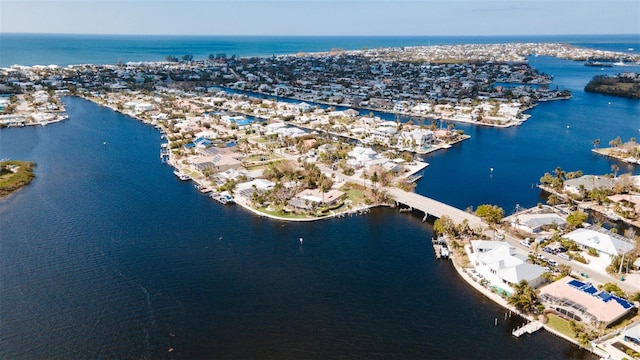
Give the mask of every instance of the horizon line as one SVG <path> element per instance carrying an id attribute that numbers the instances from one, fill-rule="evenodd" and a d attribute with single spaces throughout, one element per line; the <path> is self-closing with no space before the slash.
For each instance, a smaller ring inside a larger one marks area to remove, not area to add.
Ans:
<path id="1" fill-rule="evenodd" d="M 531 36 L 535 37 L 566 36 L 638 36 L 640 39 L 640 33 L 569 33 L 547 34 L 473 34 L 459 34 L 455 35 L 433 34 L 294 34 L 198 34 L 140 34 L 108 33 L 60 33 L 54 32 L 50 33 L 36 32 L 8 32 L 0 31 L 0 36 L 5 35 L 72 35 L 95 36 L 138 36 L 151 37 L 155 36 L 162 37 L 527 37 Z"/>

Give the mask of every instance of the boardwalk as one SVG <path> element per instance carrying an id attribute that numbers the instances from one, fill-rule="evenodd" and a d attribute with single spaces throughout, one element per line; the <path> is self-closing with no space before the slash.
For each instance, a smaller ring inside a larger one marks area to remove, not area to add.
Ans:
<path id="1" fill-rule="evenodd" d="M 472 229 L 479 226 L 485 228 L 486 226 L 479 217 L 454 207 L 413 192 L 408 192 L 395 188 L 387 188 L 388 194 L 392 196 L 397 202 L 407 205 L 414 209 L 422 211 L 426 214 L 439 218 L 446 215 L 456 223 L 460 223 L 466 219 Z"/>

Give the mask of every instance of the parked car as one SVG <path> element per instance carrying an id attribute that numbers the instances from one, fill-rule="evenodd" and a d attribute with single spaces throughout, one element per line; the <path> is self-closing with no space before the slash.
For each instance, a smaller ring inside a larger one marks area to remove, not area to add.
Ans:
<path id="1" fill-rule="evenodd" d="M 505 235 L 502 233 L 497 233 L 496 236 L 498 239 L 505 239 Z"/>
<path id="2" fill-rule="evenodd" d="M 523 240 L 519 242 L 521 243 L 520 244 L 528 248 L 531 246 L 530 242 Z"/>
<path id="3" fill-rule="evenodd" d="M 556 261 L 551 259 L 548 259 L 547 262 L 549 265 L 554 267 L 558 265 Z"/>
<path id="4" fill-rule="evenodd" d="M 545 252 L 549 253 L 553 253 L 553 249 L 549 248 L 551 247 L 544 246 L 542 250 Z"/>
<path id="5" fill-rule="evenodd" d="M 558 253 L 558 257 L 565 260 L 569 261 L 571 260 L 570 256 L 564 253 L 560 253 L 559 255 Z"/>

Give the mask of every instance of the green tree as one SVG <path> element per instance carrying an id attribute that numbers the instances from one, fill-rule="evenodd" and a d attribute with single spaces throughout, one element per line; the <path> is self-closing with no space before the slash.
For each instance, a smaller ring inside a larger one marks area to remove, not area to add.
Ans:
<path id="1" fill-rule="evenodd" d="M 593 147 L 597 149 L 599 146 L 601 142 L 599 138 L 595 138 L 597 139 L 593 140 Z"/>
<path id="2" fill-rule="evenodd" d="M 454 236 L 456 232 L 456 225 L 450 217 L 444 214 L 441 218 L 437 219 L 434 223 L 434 231 L 438 234 Z"/>
<path id="3" fill-rule="evenodd" d="M 582 226 L 583 223 L 587 220 L 588 216 L 587 214 L 579 210 L 576 210 L 568 215 L 567 218 L 566 222 L 569 229 L 574 229 Z"/>
<path id="4" fill-rule="evenodd" d="M 477 216 L 481 218 L 486 222 L 492 224 L 497 224 L 501 221 L 504 216 L 504 210 L 496 205 L 483 204 L 485 205 L 479 205 L 475 212 Z"/>
<path id="5" fill-rule="evenodd" d="M 531 312 L 535 310 L 538 302 L 537 296 L 534 289 L 530 286 L 526 280 L 521 280 L 518 284 L 512 285 L 514 292 L 509 296 L 508 303 L 514 306 L 518 309 L 527 312 Z"/>
<path id="6" fill-rule="evenodd" d="M 374 187 L 375 188 L 377 181 L 378 183 L 379 178 L 378 174 L 375 170 L 374 172 L 371 176 L 370 179 Z"/>
<path id="7" fill-rule="evenodd" d="M 559 204 L 560 202 L 560 200 L 557 195 L 551 193 L 547 199 L 547 204 L 551 206 L 554 206 Z"/>

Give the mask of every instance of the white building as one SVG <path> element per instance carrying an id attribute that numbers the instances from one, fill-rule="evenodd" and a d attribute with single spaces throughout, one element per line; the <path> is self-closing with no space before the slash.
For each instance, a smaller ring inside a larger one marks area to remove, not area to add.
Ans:
<path id="1" fill-rule="evenodd" d="M 400 135 L 400 143 L 406 142 L 408 146 L 423 147 L 433 144 L 436 140 L 435 134 L 433 131 L 421 129 L 414 129 L 408 132 L 402 132 Z"/>
<path id="2" fill-rule="evenodd" d="M 471 245 L 473 252 L 471 255 L 471 261 L 476 265 L 476 270 L 495 286 L 509 292 L 513 291 L 511 285 L 517 284 L 524 280 L 532 287 L 540 286 L 544 281 L 542 275 L 546 270 L 540 266 L 528 263 L 526 256 L 515 253 L 513 246 L 507 243 L 499 241 L 471 240 Z"/>
<path id="3" fill-rule="evenodd" d="M 613 189 L 616 181 L 612 178 L 603 176 L 585 175 L 575 179 L 569 179 L 564 182 L 563 191 L 571 193 L 577 195 L 581 195 L 581 189 L 588 191 L 595 189 Z"/>
<path id="4" fill-rule="evenodd" d="M 607 255 L 620 255 L 631 251 L 635 245 L 632 240 L 611 232 L 598 226 L 592 226 L 588 228 L 581 228 L 573 231 L 563 236 L 563 237 L 571 240 L 575 242 L 584 249 L 592 248 L 598 252 Z"/>

